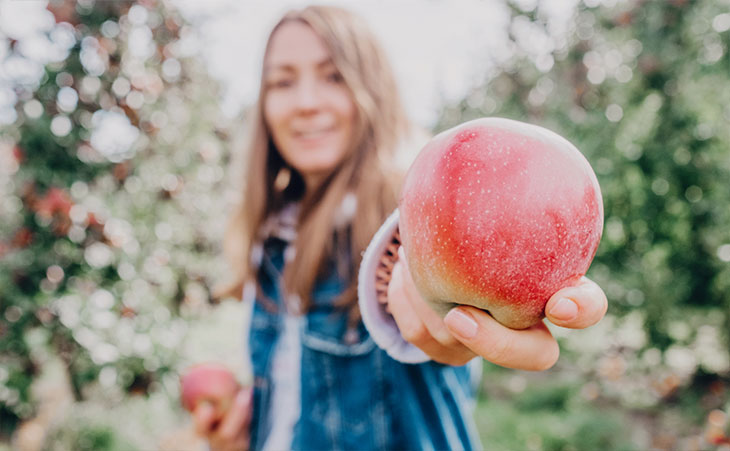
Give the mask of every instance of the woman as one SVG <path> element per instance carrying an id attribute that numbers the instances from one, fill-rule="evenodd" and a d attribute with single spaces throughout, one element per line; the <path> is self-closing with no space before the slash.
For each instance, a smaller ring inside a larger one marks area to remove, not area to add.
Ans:
<path id="1" fill-rule="evenodd" d="M 391 70 L 379 45 L 361 21 L 341 8 L 310 7 L 286 14 L 271 32 L 266 48 L 259 101 L 254 116 L 244 198 L 232 220 L 224 245 L 238 276 L 231 293 L 242 293 L 252 311 L 248 343 L 254 376 L 253 391 L 242 390 L 221 422 L 216 422 L 211 407 L 203 405 L 194 412 L 196 428 L 215 449 L 472 449 L 480 446 L 471 416 L 472 387 L 467 363 L 477 355 L 504 366 L 526 369 L 546 369 L 557 360 L 557 344 L 543 324 L 524 331 L 508 330 L 479 310 L 461 307 L 443 321 L 428 308 L 415 289 L 406 266 L 396 265 L 388 292 L 388 303 L 403 336 L 433 359 L 417 365 L 400 363 L 375 346 L 360 320 L 356 296 L 356 277 L 362 253 L 380 224 L 395 207 L 402 173 L 394 166 L 395 149 L 408 129 Z M 600 288 L 586 279 L 578 286 L 559 291 L 548 304 L 548 319 L 565 327 L 585 327 L 599 320 L 605 312 L 605 298 Z"/>

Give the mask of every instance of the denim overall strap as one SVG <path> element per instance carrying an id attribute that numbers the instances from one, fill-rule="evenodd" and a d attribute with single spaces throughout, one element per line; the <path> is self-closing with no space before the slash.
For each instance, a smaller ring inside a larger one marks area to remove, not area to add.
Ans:
<path id="1" fill-rule="evenodd" d="M 251 431 L 251 440 L 250 445 L 252 450 L 260 449 L 269 433 L 271 426 L 269 419 L 268 407 L 271 402 L 272 384 L 270 368 L 274 352 L 281 333 L 282 325 L 282 317 L 279 312 L 284 308 L 281 296 L 280 283 L 284 259 L 285 242 L 278 239 L 269 239 L 264 243 L 263 250 L 258 276 L 258 282 L 260 290 L 253 305 L 251 316 L 248 345 L 253 373 L 253 414 L 250 425 Z"/>
<path id="2" fill-rule="evenodd" d="M 398 389 L 393 409 L 397 409 L 407 442 L 407 448 L 417 450 L 471 450 L 482 449 L 473 419 L 473 400 L 470 395 L 468 367 L 451 367 L 432 362 L 413 365 L 393 361 L 391 374 Z M 408 383 L 398 383 L 398 381 L 408 381 Z"/>

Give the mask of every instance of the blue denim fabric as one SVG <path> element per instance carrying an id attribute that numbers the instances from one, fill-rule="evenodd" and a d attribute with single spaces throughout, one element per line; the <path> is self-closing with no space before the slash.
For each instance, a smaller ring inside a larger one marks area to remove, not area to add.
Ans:
<path id="1" fill-rule="evenodd" d="M 301 375 L 301 416 L 294 430 L 292 448 L 296 450 L 394 449 L 433 450 L 469 450 L 481 448 L 472 415 L 474 393 L 467 367 L 451 367 L 432 362 L 414 365 L 395 361 L 374 344 L 363 325 L 359 324 L 355 332 L 347 332 L 347 313 L 335 307 L 333 302 L 344 287 L 342 281 L 333 269 L 330 277 L 318 282 L 313 294 L 313 308 L 305 316 L 301 333 L 302 350 Z M 259 274 L 260 293 L 253 307 L 249 342 L 254 378 L 254 411 L 251 427 L 251 449 L 261 449 L 271 427 L 268 423 L 271 396 L 271 378 L 269 367 L 282 324 L 281 318 L 277 313 L 283 306 L 279 287 L 286 243 L 277 239 L 268 239 L 264 247 L 264 255 Z"/>

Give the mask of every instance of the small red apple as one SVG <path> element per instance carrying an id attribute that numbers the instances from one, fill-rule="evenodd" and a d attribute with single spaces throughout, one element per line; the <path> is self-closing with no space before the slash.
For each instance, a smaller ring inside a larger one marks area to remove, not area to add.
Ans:
<path id="1" fill-rule="evenodd" d="M 201 363 L 187 369 L 181 378 L 181 398 L 183 407 L 192 413 L 200 403 L 206 402 L 212 405 L 218 419 L 222 418 L 229 408 L 240 388 L 232 372 L 224 366 L 216 363 Z"/>
<path id="2" fill-rule="evenodd" d="M 595 174 L 582 154 L 564 138 L 544 128 L 516 121 L 498 118 L 484 118 L 468 122 L 435 136 L 422 150 L 407 173 L 399 203 L 400 217 L 399 226 L 408 265 L 420 294 L 443 316 L 455 305 L 471 305 L 488 311 L 500 323 L 515 329 L 526 328 L 540 321 L 549 297 L 561 288 L 575 284 L 586 272 L 597 250 L 603 228 L 603 207 L 600 190 Z"/>

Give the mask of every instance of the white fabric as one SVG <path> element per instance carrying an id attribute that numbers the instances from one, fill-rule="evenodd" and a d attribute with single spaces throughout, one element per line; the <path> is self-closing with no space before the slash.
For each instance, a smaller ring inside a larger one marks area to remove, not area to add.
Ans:
<path id="1" fill-rule="evenodd" d="M 259 231 L 259 239 L 262 244 L 267 237 L 277 237 L 289 243 L 293 243 L 296 238 L 296 227 L 300 206 L 296 203 L 290 203 L 283 208 L 280 212 L 267 218 Z"/>
<path id="2" fill-rule="evenodd" d="M 300 416 L 301 400 L 301 388 L 300 384 L 301 376 L 301 348 L 300 329 L 302 320 L 301 316 L 285 313 L 283 320 L 283 328 L 277 344 L 271 365 L 272 379 L 272 403 L 269 420 L 272 427 L 263 447 L 264 451 L 278 451 L 291 449 L 294 428 Z"/>
<path id="3" fill-rule="evenodd" d="M 272 425 L 268 437 L 261 437 L 264 441 L 263 449 L 269 451 L 291 450 L 294 428 L 300 416 L 301 404 L 301 341 L 300 332 L 302 317 L 287 310 L 292 307 L 287 305 L 282 316 L 282 329 L 272 354 L 271 369 L 271 408 L 266 422 Z M 256 268 L 260 267 L 263 259 L 263 243 L 267 238 L 276 237 L 289 243 L 284 253 L 285 261 L 290 261 L 294 255 L 294 248 L 292 244 L 296 238 L 296 224 L 299 212 L 299 204 L 292 203 L 267 219 L 258 234 L 258 242 L 254 243 L 251 253 L 251 265 Z M 250 305 L 249 318 L 250 323 L 256 295 L 256 284 L 252 281 L 244 285 L 243 298 L 246 305 Z M 295 306 L 300 303 L 292 302 Z"/>
<path id="4" fill-rule="evenodd" d="M 377 300 L 377 292 L 375 286 L 377 268 L 386 248 L 392 239 L 393 234 L 398 226 L 399 214 L 397 208 L 375 234 L 365 252 L 358 276 L 358 301 L 363 321 L 370 335 L 378 346 L 385 350 L 392 358 L 405 363 L 420 363 L 431 360 L 424 352 L 403 338 L 393 317 L 385 310 L 385 306 Z"/>

